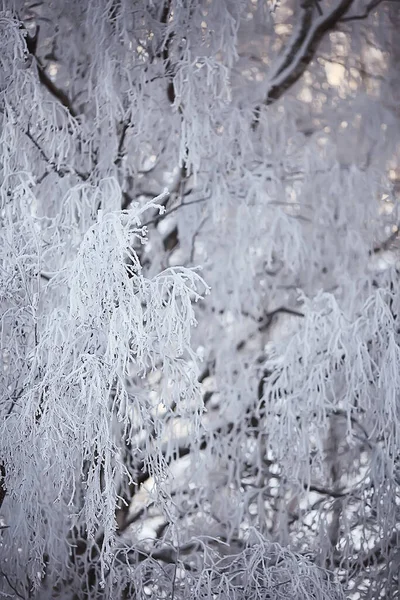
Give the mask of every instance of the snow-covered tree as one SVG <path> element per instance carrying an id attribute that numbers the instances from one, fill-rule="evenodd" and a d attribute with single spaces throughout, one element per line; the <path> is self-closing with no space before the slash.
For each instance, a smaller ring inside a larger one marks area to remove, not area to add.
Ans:
<path id="1" fill-rule="evenodd" d="M 400 115 L 399 110 L 400 4 L 394 0 L 161 0 L 38 1 L 4 0 L 0 11 L 0 594 L 7 598 L 76 600 L 149 598 L 251 600 L 281 599 L 316 600 L 397 598 L 399 593 L 400 481 L 400 276 L 398 254 L 400 171 Z"/>

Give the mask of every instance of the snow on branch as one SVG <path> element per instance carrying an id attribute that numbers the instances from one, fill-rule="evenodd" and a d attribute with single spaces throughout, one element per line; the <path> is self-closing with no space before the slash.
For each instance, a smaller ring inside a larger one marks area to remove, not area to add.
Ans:
<path id="1" fill-rule="evenodd" d="M 234 551 L 227 543 L 225 550 L 230 552 L 223 557 L 217 549 L 225 545 L 216 538 L 204 536 L 177 547 L 163 546 L 153 551 L 121 549 L 115 560 L 120 579 L 131 593 L 143 593 L 146 588 L 146 572 L 151 569 L 154 587 L 161 592 L 166 589 L 171 589 L 171 578 L 173 587 L 173 598 L 177 600 L 212 600 L 216 598 L 223 600 L 261 600 L 265 598 L 278 598 L 282 600 L 308 600 L 312 598 L 319 600 L 344 600 L 344 595 L 331 575 L 325 572 L 306 558 L 267 540 L 255 530 L 251 528 L 246 535 L 246 540 L 238 540 Z"/>
<path id="2" fill-rule="evenodd" d="M 121 441 L 115 436 L 114 419 L 122 424 L 124 441 L 130 442 L 136 430 L 145 429 L 149 418 L 146 394 L 128 395 L 124 377 L 129 373 L 143 376 L 160 363 L 167 382 L 162 391 L 162 402 L 190 407 L 191 413 L 201 410 L 201 398 L 197 381 L 196 358 L 190 346 L 191 329 L 196 323 L 192 303 L 200 299 L 208 288 L 196 270 L 182 268 L 169 268 L 152 279 L 145 279 L 134 245 L 145 242 L 145 232 L 140 223 L 143 211 L 159 206 L 152 201 L 141 208 L 133 206 L 129 212 L 99 212 L 98 220 L 84 235 L 75 258 L 59 277 L 59 284 L 69 289 L 69 312 L 59 306 L 48 314 L 38 314 L 39 332 L 30 360 L 30 369 L 21 383 L 24 390 L 19 399 L 19 408 L 11 413 L 1 427 L 3 472 L 9 494 L 4 513 L 8 521 L 15 524 L 12 534 L 14 543 L 25 546 L 13 567 L 17 573 L 23 564 L 29 564 L 28 574 L 34 578 L 43 568 L 35 557 L 46 554 L 49 558 L 49 573 L 54 568 L 62 570 L 63 543 L 53 537 L 62 530 L 66 545 L 70 528 L 84 532 L 91 545 L 96 543 L 98 532 L 102 531 L 102 545 L 99 557 L 102 574 L 108 563 L 116 529 L 115 512 L 117 501 L 116 474 L 125 471 L 119 457 Z M 145 453 L 146 465 L 159 470 L 160 453 L 157 444 L 149 444 Z M 172 389 L 167 383 L 172 380 L 179 384 Z M 15 512 L 16 493 L 20 509 Z M 161 420 L 157 432 L 162 436 Z"/>
<path id="3" fill-rule="evenodd" d="M 312 22 L 312 17 L 314 2 L 308 1 L 302 3 L 301 14 L 295 29 L 286 47 L 273 68 L 268 83 L 268 90 L 265 102 L 269 104 L 279 99 L 287 89 L 293 85 L 302 75 L 313 58 L 318 45 L 325 34 L 332 29 L 347 12 L 351 6 L 354 0 L 340 0 L 330 7 L 327 12 L 319 15 Z"/>

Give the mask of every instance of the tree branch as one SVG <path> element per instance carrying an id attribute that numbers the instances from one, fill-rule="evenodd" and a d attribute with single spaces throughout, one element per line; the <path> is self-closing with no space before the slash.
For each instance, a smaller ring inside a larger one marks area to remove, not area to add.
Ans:
<path id="1" fill-rule="evenodd" d="M 372 0 L 372 1 L 368 3 L 366 7 L 365 12 L 359 15 L 352 15 L 346 16 L 340 19 L 339 22 L 343 23 L 344 22 L 367 19 L 372 10 L 385 1 L 392 1 L 390 0 Z"/>
<path id="2" fill-rule="evenodd" d="M 400 222 L 397 226 L 396 230 L 382 242 L 373 248 L 372 252 L 375 254 L 389 250 L 390 250 L 394 242 L 398 239 L 400 235 L 399 230 L 400 226 Z"/>
<path id="3" fill-rule="evenodd" d="M 146 222 L 141 226 L 148 226 L 153 224 L 157 224 L 161 220 L 169 216 L 178 210 L 184 207 L 204 202 L 209 199 L 209 195 L 208 197 L 201 198 L 186 202 L 183 202 L 175 206 L 168 211 L 163 214 L 158 215 L 157 217 Z"/>
<path id="4" fill-rule="evenodd" d="M 337 5 L 327 13 L 321 15 L 312 22 L 310 18 L 311 16 L 312 6 L 310 2 L 305 2 L 302 7 L 303 11 L 299 24 L 289 41 L 286 48 L 278 59 L 277 65 L 273 70 L 265 103 L 267 105 L 271 104 L 277 100 L 285 93 L 287 89 L 294 85 L 303 74 L 313 58 L 320 42 L 326 33 L 332 30 L 350 8 L 354 0 L 340 0 Z"/>
<path id="5" fill-rule="evenodd" d="M 5 474 L 5 468 L 3 463 L 0 463 L 0 509 L 1 507 L 3 502 L 7 492 L 6 493 L 6 488 L 4 482 Z"/>
<path id="6" fill-rule="evenodd" d="M 311 484 L 311 485 L 304 484 L 304 489 L 307 491 L 315 492 L 319 494 L 324 495 L 330 496 L 337 499 L 342 498 L 349 494 L 349 492 L 347 491 L 342 491 L 338 490 L 330 489 L 316 485 Z"/>
<path id="7" fill-rule="evenodd" d="M 55 98 L 66 108 L 70 115 L 70 116 L 75 118 L 77 115 L 67 94 L 62 90 L 56 86 L 47 74 L 44 67 L 35 56 L 37 67 L 39 80 L 54 98 Z"/>
<path id="8" fill-rule="evenodd" d="M 82 181 L 87 181 L 89 177 L 89 173 L 82 173 L 71 166 L 65 165 L 61 165 L 59 168 L 56 164 L 46 153 L 42 147 L 30 131 L 29 125 L 24 133 L 32 143 L 38 151 L 43 160 L 46 162 L 53 172 L 54 172 L 61 178 L 69 174 L 74 174 Z"/>
<path id="9" fill-rule="evenodd" d="M 263 320 L 264 322 L 260 325 L 259 330 L 260 332 L 264 331 L 269 327 L 274 316 L 280 313 L 284 313 L 290 315 L 301 317 L 306 316 L 302 312 L 297 310 L 282 306 L 281 306 L 265 314 Z"/>
<path id="10" fill-rule="evenodd" d="M 5 579 L 7 583 L 14 593 L 17 596 L 23 600 L 25 600 L 26 597 L 19 593 L 15 586 L 12 584 L 7 574 L 2 571 L 0 571 L 0 575 L 5 578 Z"/>
<path id="11" fill-rule="evenodd" d="M 124 151 L 124 147 L 126 136 L 128 130 L 132 125 L 129 117 L 128 120 L 121 122 L 121 129 L 118 146 L 117 151 L 117 155 L 114 161 L 115 166 L 120 167 L 123 159 L 125 155 Z"/>
<path id="12" fill-rule="evenodd" d="M 284 51 L 280 56 L 275 67 L 275 72 L 272 77 L 275 77 L 291 66 L 312 25 L 313 6 L 314 4 L 312 0 L 304 0 L 301 4 L 302 11 L 298 22 L 296 25 L 296 29 L 294 34 L 291 38 Z"/>
<path id="13" fill-rule="evenodd" d="M 26 47 L 31 56 L 35 59 L 40 83 L 46 88 L 51 95 L 55 98 L 66 108 L 70 115 L 70 116 L 75 118 L 77 114 L 73 108 L 71 101 L 68 96 L 64 91 L 57 87 L 47 74 L 44 66 L 37 56 L 36 52 L 40 28 L 37 26 L 34 37 L 30 36 L 26 32 Z M 26 31 L 26 30 L 22 22 L 20 27 Z"/>

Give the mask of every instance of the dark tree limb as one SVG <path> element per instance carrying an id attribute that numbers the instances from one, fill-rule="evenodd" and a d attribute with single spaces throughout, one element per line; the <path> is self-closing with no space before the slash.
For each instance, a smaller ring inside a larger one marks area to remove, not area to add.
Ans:
<path id="1" fill-rule="evenodd" d="M 386 1 L 392 1 L 390 0 L 371 0 L 367 5 L 365 9 L 364 13 L 345 16 L 338 21 L 342 23 L 345 22 L 360 20 L 366 20 L 370 14 L 377 6 Z M 400 0 L 391 0 L 397 2 Z"/>
<path id="2" fill-rule="evenodd" d="M 0 509 L 6 495 L 6 488 L 4 483 L 4 479 L 6 474 L 5 472 L 5 468 L 3 463 L 0 463 Z"/>
<path id="3" fill-rule="evenodd" d="M 172 36 L 170 33 L 164 43 L 162 50 L 162 58 L 164 62 L 166 71 L 169 75 L 167 79 L 167 96 L 170 103 L 173 104 L 175 100 L 175 92 L 173 80 L 173 69 L 171 68 L 170 49 L 170 45 L 172 41 Z M 167 0 L 164 5 L 161 16 L 161 23 L 165 26 L 167 26 L 168 21 L 171 11 L 171 0 Z"/>
<path id="4" fill-rule="evenodd" d="M 313 0 L 303 0 L 301 3 L 301 11 L 298 24 L 296 24 L 296 31 L 290 40 L 282 54 L 274 75 L 276 77 L 284 71 L 292 66 L 293 62 L 296 60 L 296 56 L 301 48 L 311 28 L 312 24 L 314 3 Z"/>
<path id="5" fill-rule="evenodd" d="M 349 493 L 348 491 L 344 491 L 326 488 L 324 487 L 312 484 L 310 485 L 305 484 L 303 488 L 307 491 L 315 492 L 319 494 L 324 495 L 330 496 L 333 498 L 342 498 L 348 495 Z"/>
<path id="6" fill-rule="evenodd" d="M 63 90 L 56 86 L 49 76 L 47 74 L 44 66 L 41 62 L 36 53 L 40 28 L 37 26 L 34 36 L 30 36 L 26 32 L 26 46 L 29 53 L 35 61 L 37 69 L 39 81 L 48 91 L 56 99 L 66 108 L 71 117 L 75 118 L 77 114 L 73 108 L 72 103 L 67 94 Z M 21 22 L 21 29 L 27 30 Z"/>
<path id="7" fill-rule="evenodd" d="M 57 87 L 47 74 L 44 67 L 39 60 L 35 56 L 38 73 L 39 80 L 52 96 L 58 100 L 67 110 L 69 112 L 70 116 L 75 118 L 77 114 L 73 108 L 71 101 L 66 93 L 61 89 Z"/>
<path id="8" fill-rule="evenodd" d="M 324 36 L 335 27 L 348 11 L 354 0 L 340 0 L 334 8 L 312 20 L 313 3 L 307 0 L 302 4 L 302 14 L 299 23 L 285 48 L 278 59 L 277 65 L 270 76 L 270 86 L 264 104 L 269 105 L 281 98 L 286 91 L 298 81 L 314 57 L 317 49 Z"/>
<path id="9" fill-rule="evenodd" d="M 265 315 L 259 328 L 259 332 L 265 331 L 270 325 L 274 316 L 278 314 L 283 313 L 294 316 L 303 317 L 305 316 L 303 312 L 287 307 L 281 306 L 265 314 Z"/>

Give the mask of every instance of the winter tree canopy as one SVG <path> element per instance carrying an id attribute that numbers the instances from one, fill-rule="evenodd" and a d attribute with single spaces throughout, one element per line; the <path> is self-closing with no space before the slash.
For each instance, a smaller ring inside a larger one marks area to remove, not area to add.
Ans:
<path id="1" fill-rule="evenodd" d="M 0 12 L 0 590 L 3 598 L 42 600 L 170 599 L 175 600 L 358 600 L 399 598 L 400 544 L 400 270 L 398 251 L 400 184 L 400 3 L 395 0 L 64 0 L 41 1 L 3 0 Z"/>

